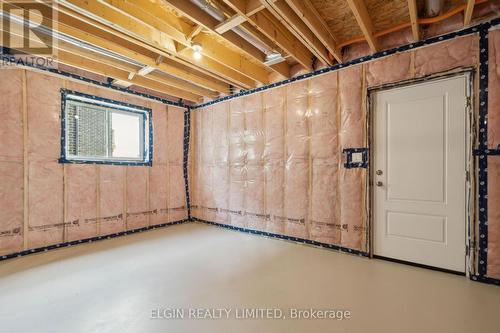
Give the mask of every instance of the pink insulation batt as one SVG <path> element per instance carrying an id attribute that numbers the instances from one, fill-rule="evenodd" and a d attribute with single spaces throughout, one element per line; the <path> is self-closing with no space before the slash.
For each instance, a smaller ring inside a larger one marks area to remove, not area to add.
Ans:
<path id="1" fill-rule="evenodd" d="M 364 251 L 368 251 L 367 182 L 367 170 L 362 168 L 345 169 L 342 149 L 368 146 L 366 95 L 369 88 L 460 69 L 478 67 L 479 39 L 477 35 L 470 35 L 397 54 L 293 83 L 197 109 L 192 114 L 191 182 L 193 191 L 193 216 L 202 219 L 246 228 L 302 238 Z M 488 276 L 499 277 L 500 270 L 500 191 L 499 163 L 492 156 L 489 160 L 490 179 L 489 188 L 489 233 Z M 500 120 L 498 103 L 500 73 L 497 66 L 500 49 L 500 32 L 492 31 L 490 37 L 490 63 L 489 128 L 490 144 L 499 145 Z M 389 37 L 383 42 L 389 46 L 396 39 L 411 39 L 411 33 Z M 347 57 L 355 57 L 356 50 L 352 49 Z"/>
<path id="2" fill-rule="evenodd" d="M 0 254 L 17 252 L 23 249 L 23 173 L 23 97 L 22 93 L 23 85 L 23 72 L 16 70 L 9 69 L 0 71 L 0 112 L 1 119 L 0 124 L 0 197 Z"/>
<path id="3" fill-rule="evenodd" d="M 367 189 L 368 175 L 365 168 L 345 169 L 343 148 L 368 147 L 368 89 L 380 86 L 462 69 L 479 69 L 479 35 L 468 35 L 379 59 L 218 103 L 192 111 L 189 164 L 192 217 L 223 224 L 307 239 L 363 251 L 369 251 L 369 230 Z M 163 223 L 188 219 L 183 165 L 184 151 L 184 109 L 31 69 L 0 69 L 0 136 L 0 255 Z M 72 90 L 151 108 L 153 123 L 153 163 L 152 167 L 59 163 L 61 126 L 61 87 Z M 491 155 L 488 159 L 488 276 L 500 279 L 500 158 Z M 488 148 L 500 148 L 500 30 L 489 32 L 489 85 Z M 392 34 L 380 39 L 384 47 L 406 43 L 412 39 L 408 28 L 402 34 Z M 346 49 L 345 59 L 351 59 L 367 53 L 366 47 L 361 44 Z M 440 29 L 423 31 L 426 37 L 439 33 Z"/>
<path id="4" fill-rule="evenodd" d="M 2 117 L 0 124 L 0 203 L 0 255 L 76 240 L 115 233 L 151 225 L 187 219 L 187 210 L 182 163 L 183 159 L 183 108 L 168 108 L 164 104 L 135 96 L 36 71 L 10 68 L 0 70 L 0 110 Z M 151 108 L 153 113 L 154 153 L 152 167 L 81 164 L 60 164 L 61 106 L 61 87 L 101 97 Z M 23 124 L 23 104 L 26 110 L 26 124 Z M 26 165 L 27 187 L 24 186 L 24 169 Z M 22 140 L 26 130 L 27 141 Z M 26 152 L 27 160 L 23 159 Z"/>
<path id="5" fill-rule="evenodd" d="M 487 275 L 494 278 L 500 278 L 500 156 L 488 156 L 488 258 Z M 500 149 L 500 49 L 500 30 L 494 30 L 489 33 L 489 68 L 488 117 L 488 147 Z"/>

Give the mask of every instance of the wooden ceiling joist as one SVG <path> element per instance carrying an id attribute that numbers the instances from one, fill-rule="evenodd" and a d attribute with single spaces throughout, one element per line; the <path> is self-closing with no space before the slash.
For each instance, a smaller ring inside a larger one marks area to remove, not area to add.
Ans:
<path id="1" fill-rule="evenodd" d="M 208 50 L 205 47 L 206 43 L 214 44 L 218 43 L 214 34 L 218 34 L 217 29 L 220 25 L 220 22 L 191 2 L 182 0 L 163 0 L 165 4 L 179 12 L 190 20 L 203 27 L 207 30 L 212 33 L 211 35 L 199 35 L 192 39 L 200 43 L 199 39 L 204 39 L 205 43 L 202 44 L 204 51 L 207 51 L 214 55 L 223 53 L 226 56 L 218 58 L 226 64 L 233 60 L 235 54 L 241 57 L 241 54 L 227 48 L 226 46 L 213 48 Z M 269 74 L 262 63 L 265 61 L 265 54 L 251 43 L 247 41 L 233 31 L 227 30 L 219 35 L 232 45 L 247 55 L 258 61 L 261 65 L 257 65 L 247 60 L 247 65 L 239 60 L 238 63 L 251 68 L 247 69 L 253 74 L 252 78 L 261 83 L 265 84 L 269 83 Z M 243 14 L 238 16 L 240 20 L 244 18 Z"/>
<path id="2" fill-rule="evenodd" d="M 217 97 L 217 93 L 201 88 L 195 86 L 187 82 L 165 76 L 161 76 L 156 73 L 149 74 L 155 69 L 148 66 L 140 68 L 138 66 L 111 58 L 102 54 L 85 48 L 81 48 L 65 41 L 60 40 L 54 45 L 57 49 L 57 61 L 78 68 L 96 73 L 104 76 L 108 76 L 119 81 L 121 86 L 127 86 L 124 82 L 129 82 L 128 86 L 133 85 L 142 86 L 169 95 L 183 98 L 190 101 L 196 102 L 200 100 L 202 96 L 207 96 L 213 98 Z M 20 24 L 11 24 L 9 33 L 20 37 L 24 37 L 23 30 L 23 26 Z M 36 38 L 50 42 L 49 36 L 38 34 Z M 136 73 L 140 76 L 148 75 L 147 80 L 143 80 L 134 75 L 130 75 L 130 73 Z M 73 60 L 73 65 L 69 62 L 77 57 L 82 60 L 77 63 Z M 101 66 L 92 66 L 93 63 L 103 65 Z M 34 36 L 31 36 L 32 40 L 37 41 Z M 154 82 L 161 84 L 155 86 Z M 107 71 L 99 71 L 104 68 Z M 85 64 L 87 60 L 89 64 Z"/>
<path id="3" fill-rule="evenodd" d="M 218 77 L 209 78 L 197 73 L 199 68 L 186 61 L 175 59 L 167 53 L 158 55 L 156 48 L 147 48 L 146 44 L 142 42 L 135 43 L 122 38 L 123 34 L 116 32 L 120 38 L 113 38 L 113 32 L 106 29 L 103 25 L 70 10 L 63 10 L 58 13 L 58 30 L 62 33 L 82 41 L 101 48 L 124 56 L 130 59 L 134 59 L 145 65 L 152 66 L 159 70 L 167 73 L 180 79 L 186 80 L 201 87 L 225 94 L 229 94 L 229 85 L 220 82 Z M 163 57 L 162 61 L 157 63 L 158 57 Z M 212 73 L 206 70 L 207 75 Z M 187 66 L 191 68 L 182 68 Z"/>
<path id="4" fill-rule="evenodd" d="M 124 80 L 122 76 L 118 78 L 111 76 L 115 79 L 128 82 L 131 85 L 141 85 L 138 76 L 144 77 L 149 80 L 144 82 L 151 82 L 153 81 L 174 89 L 179 89 L 176 92 L 184 94 L 182 96 L 172 94 L 173 90 L 165 90 L 160 92 L 174 96 L 183 98 L 192 101 L 193 95 L 196 95 L 197 101 L 199 101 L 203 95 L 210 98 L 216 98 L 218 94 L 202 88 L 194 86 L 190 83 L 175 79 L 155 73 L 149 73 L 144 69 L 150 70 L 151 68 L 147 66 L 137 70 L 135 66 L 121 62 L 114 61 L 97 53 L 72 47 L 62 46 L 60 42 L 58 44 L 59 49 L 63 51 L 92 61 L 98 63 L 121 70 L 128 73 L 127 80 Z M 137 75 L 130 75 L 130 73 L 134 73 Z M 146 88 L 150 89 L 150 87 L 144 86 Z"/>
<path id="5" fill-rule="evenodd" d="M 179 41 L 181 39 L 187 40 L 183 32 L 178 30 L 167 24 L 162 25 L 162 31 L 158 30 L 154 30 L 149 26 L 145 24 L 138 24 L 130 17 L 116 10 L 110 6 L 106 6 L 107 2 L 79 0 L 60 0 L 60 5 L 82 14 L 115 30 L 120 30 L 127 33 L 131 37 L 142 40 L 150 44 L 171 54 L 177 53 L 170 41 L 173 40 Z M 109 0 L 114 4 L 114 0 Z"/>
<path id="6" fill-rule="evenodd" d="M 415 41 L 421 40 L 420 39 L 420 27 L 418 23 L 418 16 L 417 5 L 416 0 L 408 0 L 408 5 L 410 18 L 413 37 Z"/>
<path id="7" fill-rule="evenodd" d="M 119 54 L 127 58 L 135 60 L 143 64 L 164 72 L 183 80 L 188 81 L 195 85 L 205 89 L 223 93 L 229 93 L 229 86 L 218 81 L 197 75 L 192 71 L 182 67 L 178 64 L 169 59 L 165 59 L 157 63 L 158 56 L 151 57 L 150 55 L 145 55 L 143 50 L 139 47 L 134 45 L 128 45 L 126 46 L 118 44 L 118 40 L 98 37 L 87 33 L 64 24 L 59 24 L 59 30 L 68 35 L 92 45 L 96 46 L 114 53 Z"/>
<path id="8" fill-rule="evenodd" d="M 202 97 L 215 98 L 223 94 L 231 94 L 230 86 L 242 89 L 250 89 L 262 84 L 269 84 L 272 71 L 284 77 L 290 77 L 290 67 L 296 63 L 311 71 L 316 60 L 330 66 L 334 60 L 342 62 L 341 47 L 352 43 L 366 40 L 372 52 L 379 51 L 377 38 L 391 32 L 411 27 L 414 40 L 421 39 L 420 25 L 433 23 L 462 12 L 465 27 L 471 24 L 475 4 L 482 4 L 488 0 L 463 0 L 462 4 L 436 18 L 418 18 L 418 0 L 399 0 L 394 6 L 373 0 L 334 0 L 334 4 L 320 0 L 206 0 L 206 4 L 189 0 L 146 0 L 142 1 L 122 0 L 58 0 L 57 13 L 58 47 L 62 63 L 109 77 L 115 84 L 125 87 L 135 85 L 191 101 L 199 101 Z M 344 22 L 336 20 L 340 16 L 348 19 Z M 17 33 L 22 34 L 22 25 Z M 375 32 L 374 24 L 380 29 Z M 201 48 L 193 51 L 198 44 Z"/>
<path id="9" fill-rule="evenodd" d="M 474 11 L 475 0 L 467 0 L 467 5 L 464 12 L 464 26 L 466 26 L 470 25 L 472 19 L 473 9 Z"/>
<path id="10" fill-rule="evenodd" d="M 346 0 L 351 10 L 354 15 L 359 26 L 372 52 L 376 52 L 379 50 L 377 38 L 374 35 L 374 30 L 372 21 L 369 15 L 365 4 L 363 0 Z"/>
<path id="11" fill-rule="evenodd" d="M 342 62 L 342 55 L 337 45 L 337 42 L 331 33 L 325 21 L 321 17 L 309 0 L 286 0 L 287 4 L 289 5 L 308 27 L 312 31 L 339 63 Z"/>
<path id="12" fill-rule="evenodd" d="M 188 44 L 186 35 L 173 34 L 176 36 L 167 34 L 167 30 L 161 30 L 164 26 L 175 22 L 171 27 L 182 26 L 182 22 L 176 21 L 175 15 L 169 22 L 164 22 L 160 26 L 156 20 L 144 21 L 148 19 L 150 14 L 143 9 L 127 1 L 119 0 L 114 1 L 110 0 L 106 0 L 98 3 L 81 0 L 66 0 L 61 4 L 71 3 L 72 7 L 77 6 L 87 16 L 94 20 L 98 19 L 100 23 L 116 30 L 117 29 L 125 33 L 135 37 L 139 40 L 154 47 L 158 51 L 165 55 L 178 57 L 190 63 L 195 63 L 201 67 L 229 81 L 233 84 L 248 89 L 256 86 L 254 79 L 249 78 L 254 74 L 247 72 L 248 68 L 252 68 L 252 64 L 241 55 L 238 64 L 232 64 L 237 68 L 232 68 L 220 59 L 206 59 L 210 57 L 204 57 L 202 62 L 194 59 L 191 52 L 177 53 L 177 49 L 173 52 L 162 45 L 161 39 L 170 37 L 177 42 L 190 47 L 190 43 Z M 205 49 L 218 48 L 223 47 L 216 44 L 205 45 Z M 103 16 L 103 13 L 110 16 Z M 183 30 L 182 33 L 189 33 Z"/>
<path id="13" fill-rule="evenodd" d="M 65 51 L 60 50 L 58 56 L 58 62 L 74 67 L 118 80 L 127 82 L 155 91 L 177 97 L 194 102 L 199 102 L 202 100 L 202 96 L 187 92 L 141 76 L 135 76 L 132 80 L 128 80 L 128 72 L 123 71 L 113 67 Z"/>
<path id="14" fill-rule="evenodd" d="M 254 40 L 247 40 L 254 46 L 256 42 L 262 45 L 270 51 L 269 53 L 281 53 L 285 58 L 286 53 L 275 43 L 269 38 L 261 32 L 249 22 L 245 16 L 245 22 L 241 23 L 238 27 L 244 33 L 251 37 Z M 212 5 L 225 15 L 227 19 L 228 19 L 235 15 L 240 15 L 238 14 L 234 14 L 234 10 L 229 6 L 222 1 L 224 0 L 211 0 Z M 290 78 L 290 67 L 284 59 L 283 62 L 270 65 L 268 67 L 285 78 Z M 260 58 L 264 58 L 266 55 L 262 52 Z M 262 9 L 266 8 L 262 4 Z M 254 12 L 258 12 L 255 9 Z M 260 3 L 260 0 L 257 1 Z M 246 4 L 247 6 L 250 4 Z"/>
<path id="15" fill-rule="evenodd" d="M 223 0 L 225 4 L 232 8 L 237 13 L 241 15 L 245 15 L 250 23 L 268 38 L 278 45 L 284 51 L 291 56 L 306 69 L 311 70 L 312 66 L 313 54 L 278 20 L 266 9 L 261 9 L 250 16 L 246 16 L 248 2 L 243 0 Z"/>
<path id="16" fill-rule="evenodd" d="M 137 5 L 125 0 L 99 0 L 135 20 L 139 24 L 144 24 L 149 25 L 154 30 L 158 30 L 163 33 L 163 26 L 170 25 L 179 29 L 185 34 L 184 38 L 175 39 L 175 41 L 189 48 L 191 47 L 191 42 L 187 39 L 193 28 L 171 13 L 164 10 L 156 3 L 145 1 L 139 5 Z M 253 79 L 264 84 L 268 82 L 268 72 L 263 68 L 258 66 L 251 62 L 242 55 L 230 49 L 212 37 L 210 41 L 203 46 L 203 52 L 214 61 L 216 61 L 232 70 L 237 72 L 245 76 L 251 80 L 236 81 L 236 83 L 240 83 L 246 88 L 250 88 L 255 86 Z M 230 58 L 225 60 L 214 55 L 223 50 Z M 189 50 L 183 49 L 175 55 L 182 57 L 186 54 L 193 54 Z M 158 16 L 162 18 L 160 23 L 150 17 Z M 186 60 L 185 55 L 184 60 L 193 61 L 192 56 Z M 206 67 L 211 61 L 204 61 Z M 226 72 L 223 75 L 230 78 Z M 155 12 L 154 16 L 149 13 Z M 214 67 L 220 68 L 218 65 Z"/>
<path id="17" fill-rule="evenodd" d="M 281 22 L 297 39 L 301 40 L 305 47 L 306 47 L 325 65 L 331 65 L 332 61 L 329 56 L 328 50 L 326 48 L 323 44 L 309 28 L 288 4 L 283 0 L 261 0 L 268 10 L 276 16 Z"/>

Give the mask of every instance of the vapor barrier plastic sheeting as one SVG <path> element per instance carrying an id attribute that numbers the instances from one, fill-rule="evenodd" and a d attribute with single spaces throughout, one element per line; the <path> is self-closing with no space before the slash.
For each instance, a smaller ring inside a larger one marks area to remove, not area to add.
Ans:
<path id="1" fill-rule="evenodd" d="M 122 232 L 128 230 L 187 219 L 187 210 L 183 170 L 184 109 L 149 100 L 49 74 L 23 69 L 1 69 L 0 74 L 0 94 L 5 97 L 0 100 L 2 119 L 0 126 L 0 184 L 0 255 L 4 255 L 45 246 Z M 144 106 L 152 109 L 154 137 L 153 167 L 82 164 L 60 164 L 61 120 L 61 87 L 108 99 Z M 26 131 L 27 140 L 22 139 Z M 27 160 L 23 159 L 26 150 Z M 24 196 L 27 200 L 25 207 Z"/>
<path id="2" fill-rule="evenodd" d="M 363 220 L 359 215 L 342 225 L 341 221 L 342 207 L 346 216 L 354 216 L 355 201 L 364 195 L 363 170 L 345 170 L 341 172 L 342 156 L 341 141 L 358 146 L 363 144 L 364 116 L 357 102 L 361 95 L 361 87 L 353 94 L 346 91 L 344 104 L 339 105 L 339 79 L 336 72 L 310 80 L 297 82 L 288 86 L 251 95 L 198 110 L 193 113 L 193 126 L 194 144 L 192 160 L 193 168 L 192 204 L 193 216 L 206 220 L 235 226 L 281 234 L 333 244 L 340 244 L 354 248 L 364 250 L 362 242 Z M 347 126 L 357 126 L 361 131 L 349 131 Z M 346 71 L 346 78 L 359 72 Z"/>
<path id="3" fill-rule="evenodd" d="M 344 148 L 362 148 L 368 146 L 367 127 L 367 88 L 425 76 L 464 67 L 476 67 L 478 63 L 478 36 L 466 36 L 449 41 L 410 51 L 296 82 L 280 87 L 222 102 L 193 111 L 192 118 L 192 213 L 194 217 L 223 224 L 302 238 L 364 251 L 367 251 L 367 170 L 363 168 L 344 168 Z"/>
<path id="4" fill-rule="evenodd" d="M 487 276 L 500 279 L 500 155 L 488 156 L 488 247 Z M 489 81 L 488 108 L 490 111 L 488 114 L 488 144 L 489 148 L 500 149 L 500 30 L 494 30 L 489 33 Z"/>

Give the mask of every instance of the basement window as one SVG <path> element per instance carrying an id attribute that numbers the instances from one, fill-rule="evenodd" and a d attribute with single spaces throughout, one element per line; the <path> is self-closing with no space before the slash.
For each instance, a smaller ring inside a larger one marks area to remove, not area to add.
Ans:
<path id="1" fill-rule="evenodd" d="M 62 90 L 62 134 L 61 163 L 86 163 L 132 165 L 151 165 L 152 155 L 151 110 L 143 107 L 106 99 L 94 96 L 66 90 Z"/>

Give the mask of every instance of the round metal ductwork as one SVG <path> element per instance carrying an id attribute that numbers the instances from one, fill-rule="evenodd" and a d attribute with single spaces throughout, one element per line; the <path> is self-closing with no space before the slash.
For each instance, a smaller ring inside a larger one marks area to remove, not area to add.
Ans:
<path id="1" fill-rule="evenodd" d="M 426 17 L 434 17 L 440 14 L 443 7 L 444 1 L 445 0 L 426 0 L 424 1 L 425 7 L 425 13 Z"/>

